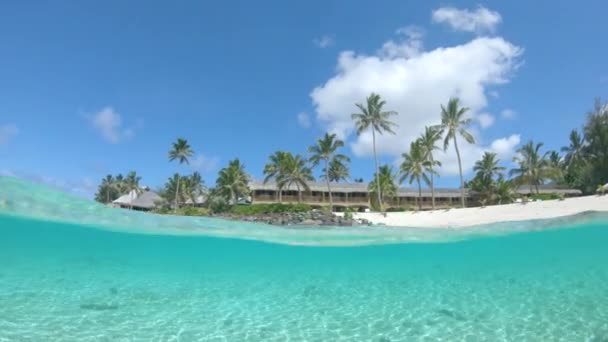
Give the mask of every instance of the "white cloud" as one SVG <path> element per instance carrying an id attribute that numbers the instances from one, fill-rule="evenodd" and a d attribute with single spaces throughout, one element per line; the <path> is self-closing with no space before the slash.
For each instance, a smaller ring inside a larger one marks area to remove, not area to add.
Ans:
<path id="1" fill-rule="evenodd" d="M 516 134 L 506 137 L 494 140 L 488 145 L 484 146 L 479 144 L 475 145 L 466 144 L 462 138 L 459 138 L 459 151 L 461 155 L 464 173 L 468 173 L 472 168 L 475 162 L 481 159 L 484 152 L 495 152 L 503 165 L 510 165 L 516 149 L 520 142 L 520 136 Z M 440 151 L 436 153 L 436 158 L 443 163 L 439 172 L 443 175 L 450 176 L 454 176 L 459 174 L 457 159 L 453 146 L 450 146 L 446 152 Z"/>
<path id="2" fill-rule="evenodd" d="M 4 145 L 9 143 L 19 132 L 19 131 L 18 127 L 14 124 L 6 124 L 4 125 L 0 125 L 0 145 Z"/>
<path id="3" fill-rule="evenodd" d="M 297 114 L 297 120 L 299 125 L 304 128 L 310 128 L 312 124 L 311 121 L 309 114 L 305 112 L 301 112 Z"/>
<path id="4" fill-rule="evenodd" d="M 461 31 L 481 33 L 486 32 L 494 32 L 498 24 L 502 23 L 502 17 L 498 12 L 489 10 L 486 8 L 481 6 L 473 11 L 466 9 L 459 9 L 452 7 L 441 7 L 432 12 L 432 21 L 436 23 L 444 23 L 448 25 L 455 31 Z"/>
<path id="5" fill-rule="evenodd" d="M 506 109 L 501 112 L 501 114 L 502 118 L 507 119 L 514 119 L 517 115 L 518 114 L 514 111 L 510 109 Z"/>
<path id="6" fill-rule="evenodd" d="M 495 117 L 488 113 L 482 113 L 477 116 L 477 120 L 482 128 L 487 128 L 493 125 L 495 121 Z"/>
<path id="7" fill-rule="evenodd" d="M 217 168 L 219 162 L 219 158 L 207 156 L 203 154 L 199 153 L 194 156 L 190 161 L 190 168 L 194 171 L 198 171 L 203 173 L 213 171 Z"/>
<path id="8" fill-rule="evenodd" d="M 334 36 L 328 35 L 327 34 L 313 40 L 313 42 L 317 47 L 321 48 L 325 48 L 329 47 L 333 45 L 335 41 L 333 37 Z"/>
<path id="9" fill-rule="evenodd" d="M 396 30 L 397 40 L 390 40 L 383 44 L 382 48 L 378 52 L 379 55 L 387 58 L 395 58 L 399 57 L 408 58 L 416 56 L 422 51 L 423 45 L 422 39 L 424 35 L 424 31 L 420 28 L 416 26 L 407 26 Z"/>
<path id="10" fill-rule="evenodd" d="M 91 119 L 92 124 L 99 132 L 104 139 L 108 142 L 115 144 L 133 137 L 135 133 L 133 128 L 123 127 L 122 116 L 111 107 L 106 107 L 93 115 Z M 142 124 L 141 121 L 138 125 Z"/>
<path id="11" fill-rule="evenodd" d="M 404 48 L 408 53 L 386 53 L 385 45 L 376 55 L 358 54 L 352 51 L 345 51 L 339 54 L 336 74 L 310 93 L 319 121 L 324 124 L 329 132 L 338 134 L 342 139 L 354 131 L 350 113 L 356 112 L 355 103 L 364 103 L 367 96 L 372 92 L 379 93 L 386 102 L 385 110 L 394 110 L 400 113 L 394 120 L 399 126 L 396 130 L 396 135 L 382 135 L 376 138 L 379 154 L 397 157 L 408 148 L 410 142 L 422 132 L 425 126 L 438 124 L 440 120 L 440 105 L 446 103 L 451 96 L 459 96 L 463 105 L 470 108 L 469 116 L 476 119 L 487 105 L 487 87 L 506 83 L 517 66 L 517 61 L 523 50 L 500 37 L 480 37 L 461 45 L 424 51 L 421 44 L 413 50 L 410 38 L 394 43 L 395 51 Z M 365 132 L 350 144 L 353 153 L 358 156 L 372 155 L 372 133 Z M 470 168 L 486 147 L 469 145 L 462 141 L 459 146 L 463 155 L 465 171 Z M 450 174 L 458 173 L 453 150 L 439 159 L 445 161 L 444 172 Z"/>

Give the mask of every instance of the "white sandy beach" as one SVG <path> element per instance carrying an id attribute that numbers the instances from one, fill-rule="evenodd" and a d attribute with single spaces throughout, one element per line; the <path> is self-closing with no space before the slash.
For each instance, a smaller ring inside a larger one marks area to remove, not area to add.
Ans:
<path id="1" fill-rule="evenodd" d="M 532 202 L 525 204 L 517 203 L 513 204 L 471 208 L 428 211 L 392 212 L 385 215 L 378 213 L 355 213 L 354 217 L 360 219 L 366 219 L 375 224 L 383 224 L 390 226 L 436 228 L 455 228 L 473 225 L 501 222 L 552 218 L 572 215 L 588 211 L 608 211 L 608 196 L 586 196 L 567 199 L 562 201 L 556 200 L 537 202 Z"/>

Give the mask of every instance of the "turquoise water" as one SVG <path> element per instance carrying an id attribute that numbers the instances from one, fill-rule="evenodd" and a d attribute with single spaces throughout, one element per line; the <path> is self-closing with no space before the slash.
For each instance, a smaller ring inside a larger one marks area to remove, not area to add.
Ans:
<path id="1" fill-rule="evenodd" d="M 38 186 L 9 178 L 0 178 L 0 341 L 608 341 L 608 216 L 592 213 L 571 218 L 475 227 L 457 233 L 453 230 L 381 229 L 290 229 L 212 220 L 167 217 L 110 209 Z"/>

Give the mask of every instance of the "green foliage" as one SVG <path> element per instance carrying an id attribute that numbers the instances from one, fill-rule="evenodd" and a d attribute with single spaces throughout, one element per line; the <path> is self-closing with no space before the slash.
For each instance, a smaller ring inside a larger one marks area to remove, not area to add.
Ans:
<path id="1" fill-rule="evenodd" d="M 388 165 L 382 165 L 379 169 L 379 173 L 374 175 L 374 179 L 368 186 L 368 191 L 370 191 L 370 200 L 372 208 L 377 211 L 382 211 L 383 209 L 382 202 L 384 198 L 395 197 L 397 190 L 397 186 L 395 183 L 396 174 L 394 172 L 392 167 Z M 380 192 L 378 196 L 378 188 Z M 380 199 L 380 202 L 377 200 Z"/>
<path id="2" fill-rule="evenodd" d="M 535 190 L 538 195 L 539 191 L 539 186 L 549 179 L 553 179 L 555 180 L 559 178 L 559 171 L 552 166 L 550 161 L 548 152 L 543 154 L 540 151 L 543 146 L 543 143 L 539 143 L 535 144 L 532 140 L 517 150 L 518 156 L 514 158 L 514 162 L 518 163 L 518 167 L 511 170 L 509 174 L 514 177 L 513 180 L 515 184 L 522 185 L 526 184 L 529 185 L 531 191 Z"/>
<path id="3" fill-rule="evenodd" d="M 467 126 L 472 122 L 472 118 L 466 118 L 465 115 L 469 110 L 470 108 L 460 107 L 459 98 L 450 98 L 447 106 L 441 106 L 441 121 L 440 128 L 445 133 L 444 142 L 444 150 L 448 149 L 450 143 L 453 143 L 459 166 L 460 181 L 461 189 L 464 189 L 464 183 L 461 159 L 457 141 L 457 136 L 461 137 L 470 144 L 474 144 L 475 142 L 474 136 L 466 130 Z M 465 208 L 465 202 L 464 191 L 461 190 L 461 206 Z"/>
<path id="4" fill-rule="evenodd" d="M 561 199 L 563 195 L 561 195 L 558 193 L 541 193 L 537 194 L 532 194 L 527 197 L 531 200 L 539 200 L 543 201 L 550 200 L 554 200 Z"/>
<path id="5" fill-rule="evenodd" d="M 394 111 L 383 111 L 383 108 L 386 103 L 378 94 L 372 93 L 366 98 L 366 105 L 360 104 L 355 104 L 360 111 L 359 113 L 354 113 L 350 116 L 355 123 L 356 131 L 358 135 L 371 128 L 375 167 L 377 177 L 379 174 L 378 163 L 376 149 L 376 132 L 379 134 L 387 133 L 394 134 L 393 128 L 398 126 L 390 120 L 391 116 L 399 115 Z M 381 210 L 383 206 L 382 201 L 382 190 L 380 189 L 381 183 L 377 178 L 375 178 L 376 190 L 376 202 L 375 206 Z"/>
<path id="6" fill-rule="evenodd" d="M 167 214 L 173 215 L 188 216 L 208 216 L 211 214 L 211 210 L 207 208 L 189 207 L 183 207 L 176 210 L 166 207 L 165 207 L 154 210 L 154 213 L 166 215 Z"/>
<path id="7" fill-rule="evenodd" d="M 409 211 L 413 210 L 409 207 L 391 207 L 386 210 L 388 212 L 403 212 Z"/>
<path id="8" fill-rule="evenodd" d="M 421 178 L 425 184 L 430 185 L 431 181 L 429 175 L 437 172 L 432 167 L 436 165 L 440 165 L 440 162 L 430 159 L 426 150 L 425 146 L 423 146 L 421 140 L 417 140 L 411 143 L 409 153 L 403 153 L 401 157 L 405 158 L 400 167 L 400 171 L 402 175 L 400 182 L 404 182 L 409 176 L 409 184 L 411 184 L 415 181 L 417 182 L 419 193 L 419 197 L 417 200 L 419 209 L 422 209 Z"/>
<path id="9" fill-rule="evenodd" d="M 210 209 L 206 208 L 190 207 L 183 207 L 185 208 L 180 208 L 177 213 L 180 215 L 189 216 L 209 216 L 211 212 Z"/>
<path id="10" fill-rule="evenodd" d="M 293 204 L 273 203 L 271 204 L 262 204 L 240 205 L 235 205 L 230 208 L 229 212 L 236 215 L 254 215 L 276 213 L 310 212 L 312 209 L 308 204 Z"/>
<path id="11" fill-rule="evenodd" d="M 344 218 L 348 220 L 352 220 L 353 218 L 353 210 L 351 208 L 347 207 L 344 211 Z"/>
<path id="12" fill-rule="evenodd" d="M 101 182 L 95 195 L 95 200 L 102 203 L 110 203 L 122 195 L 135 190 L 139 194 L 142 190 L 139 185 L 141 178 L 135 171 L 130 171 L 127 175 L 127 177 L 123 177 L 123 175 L 119 174 L 115 177 L 111 175 L 107 175 Z"/>
<path id="13" fill-rule="evenodd" d="M 250 193 L 248 183 L 249 185 L 249 175 L 246 174 L 245 170 L 245 166 L 238 158 L 229 162 L 228 166 L 220 170 L 216 183 L 216 189 L 219 195 L 221 195 L 227 199 L 228 203 L 236 204 L 240 198 Z"/>

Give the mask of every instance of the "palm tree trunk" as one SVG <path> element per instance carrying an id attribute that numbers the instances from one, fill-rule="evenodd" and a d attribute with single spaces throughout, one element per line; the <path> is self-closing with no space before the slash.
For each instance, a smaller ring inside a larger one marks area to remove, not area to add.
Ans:
<path id="1" fill-rule="evenodd" d="M 298 193 L 298 203 L 301 203 L 302 201 L 302 195 L 299 184 L 296 181 L 296 185 Z"/>
<path id="2" fill-rule="evenodd" d="M 326 158 L 325 161 L 325 176 L 327 184 L 329 196 L 330 210 L 331 211 L 333 212 L 333 200 L 332 195 L 329 178 L 328 167 L 328 162 Z"/>
<path id="3" fill-rule="evenodd" d="M 538 194 L 540 194 L 538 182 L 535 182 L 535 187 L 537 195 Z"/>
<path id="4" fill-rule="evenodd" d="M 419 193 L 418 202 L 418 206 L 420 211 L 422 210 L 422 206 L 421 199 L 422 201 L 421 184 L 419 176 L 417 179 Z"/>
<path id="5" fill-rule="evenodd" d="M 175 198 L 174 203 L 174 212 L 176 212 L 178 208 L 178 198 L 179 192 L 180 178 L 178 174 L 178 176 L 176 190 Z"/>
<path id="6" fill-rule="evenodd" d="M 278 192 L 279 203 L 282 203 L 282 188 L 280 188 L 279 187 Z"/>
<path id="7" fill-rule="evenodd" d="M 377 158 L 376 147 L 375 130 L 372 126 L 373 147 L 374 156 L 375 164 L 375 176 L 377 195 L 379 210 L 382 211 L 383 207 L 382 203 L 382 199 L 380 191 L 379 174 L 378 162 Z"/>
<path id="8" fill-rule="evenodd" d="M 464 185 L 463 174 L 462 170 L 461 159 L 458 147 L 457 142 L 456 136 L 454 135 L 453 139 L 459 167 L 460 183 L 461 202 L 462 208 L 465 208 L 465 202 Z"/>
<path id="9" fill-rule="evenodd" d="M 106 204 L 109 204 L 110 202 L 110 189 L 108 189 L 110 188 L 106 189 Z"/>
<path id="10" fill-rule="evenodd" d="M 430 174 L 430 183 L 432 199 L 432 209 L 435 210 L 435 202 L 434 183 L 434 173 L 433 166 L 434 160 L 432 154 L 433 153 L 429 153 L 429 158 L 431 163 Z"/>

